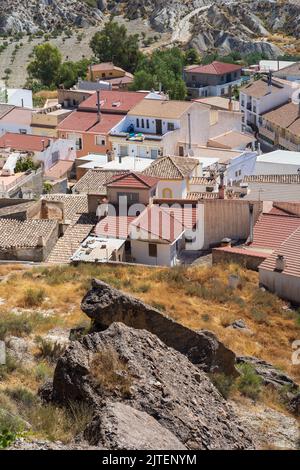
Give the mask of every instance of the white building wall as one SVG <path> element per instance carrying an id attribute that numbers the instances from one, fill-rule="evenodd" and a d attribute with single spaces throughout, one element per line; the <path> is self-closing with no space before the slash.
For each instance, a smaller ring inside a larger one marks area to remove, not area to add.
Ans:
<path id="1" fill-rule="evenodd" d="M 257 155 L 257 152 L 246 152 L 241 155 L 233 158 L 232 157 L 229 164 L 227 167 L 226 173 L 227 185 L 231 182 L 242 180 L 246 176 L 254 174 Z"/>
<path id="2" fill-rule="evenodd" d="M 158 183 L 156 192 L 156 196 L 159 198 L 163 198 L 164 196 L 164 189 L 170 189 L 172 192 L 172 198 L 185 198 L 187 193 L 187 188 L 186 181 L 184 180 L 173 181 L 171 180 L 160 180 Z"/>
<path id="3" fill-rule="evenodd" d="M 32 109 L 33 107 L 32 91 L 31 90 L 21 89 L 7 89 L 7 103 L 15 106 L 28 108 Z"/>
<path id="4" fill-rule="evenodd" d="M 135 240 L 131 240 L 131 253 L 136 263 L 151 265 L 166 266 L 172 266 L 172 261 L 170 257 L 170 244 L 157 244 L 157 258 L 148 256 L 149 250 L 148 246 L 151 241 Z"/>
<path id="5" fill-rule="evenodd" d="M 300 278 L 295 276 L 290 276 L 283 273 L 272 271 L 266 270 L 262 268 L 259 268 L 259 280 L 260 284 L 264 286 L 269 290 L 274 293 L 275 293 L 280 297 L 289 301 L 294 302 L 300 304 Z"/>
<path id="6" fill-rule="evenodd" d="M 17 133 L 21 133 L 32 134 L 32 130 L 30 125 L 21 124 L 17 124 L 13 122 L 4 122 L 0 121 L 0 135 L 2 135 L 6 133 L 6 132 Z"/>
<path id="7" fill-rule="evenodd" d="M 255 167 L 254 173 L 252 174 L 259 175 L 273 175 L 277 174 L 281 175 L 286 174 L 295 174 L 299 173 L 300 169 L 300 157 L 299 159 L 299 163 L 298 165 L 286 163 L 281 163 L 265 162 L 257 161 Z"/>

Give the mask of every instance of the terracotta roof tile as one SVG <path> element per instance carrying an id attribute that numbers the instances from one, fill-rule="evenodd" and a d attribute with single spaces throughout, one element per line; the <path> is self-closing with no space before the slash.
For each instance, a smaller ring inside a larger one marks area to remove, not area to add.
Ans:
<path id="1" fill-rule="evenodd" d="M 97 117 L 97 113 L 93 112 L 74 111 L 61 122 L 58 127 L 58 131 L 76 131 L 93 133 L 97 133 L 108 134 L 112 128 L 116 125 L 122 120 L 123 116 L 115 114 L 102 114 L 99 123 Z"/>
<path id="2" fill-rule="evenodd" d="M 130 110 L 147 96 L 147 93 L 139 92 L 134 92 L 114 90 L 101 90 L 100 95 L 100 108 L 103 113 L 107 112 L 115 114 L 127 114 Z M 79 105 L 79 111 L 84 109 L 92 111 L 97 111 L 97 93 L 95 93 L 88 98 Z"/>
<path id="3" fill-rule="evenodd" d="M 283 255 L 286 260 L 286 267 L 282 273 L 288 275 L 300 277 L 300 253 L 299 249 L 300 243 L 300 228 L 297 228 L 279 247 L 260 265 L 259 269 L 264 269 L 272 271 L 276 270 L 276 259 L 278 255 Z"/>
<path id="4" fill-rule="evenodd" d="M 0 250 L 15 247 L 34 247 L 38 245 L 41 235 L 46 241 L 57 226 L 57 222 L 52 220 L 46 220 L 30 219 L 23 221 L 8 219 L 0 219 Z"/>
<path id="5" fill-rule="evenodd" d="M 187 157 L 182 157 L 166 156 L 154 160 L 152 164 L 143 172 L 144 174 L 162 179 L 182 179 L 190 175 L 195 168 L 199 163 L 199 160 Z"/>
<path id="6" fill-rule="evenodd" d="M 146 175 L 142 173 L 131 172 L 127 172 L 120 175 L 114 175 L 111 181 L 106 184 L 107 187 L 128 187 L 132 188 L 143 189 L 147 188 L 149 189 L 153 187 L 158 183 L 158 179 L 151 176 Z"/>
<path id="7" fill-rule="evenodd" d="M 161 119 L 178 119 L 192 107 L 190 106 L 202 106 L 198 103 L 195 103 L 187 101 L 165 100 L 151 99 L 143 99 L 134 107 L 128 112 L 128 115 L 133 116 L 138 116 L 151 117 Z"/>
<path id="8" fill-rule="evenodd" d="M 130 224 L 137 218 L 132 216 L 109 216 L 109 215 L 103 219 L 96 225 L 95 230 L 96 235 L 109 238 L 114 238 L 127 239 L 130 229 Z"/>
<path id="9" fill-rule="evenodd" d="M 279 247 L 296 229 L 300 227 L 300 217 L 292 216 L 287 214 L 285 215 L 279 215 L 272 213 L 268 213 L 266 214 L 261 214 L 259 218 L 254 227 L 254 242 L 249 246 L 255 247 L 275 249 Z"/>
<path id="10" fill-rule="evenodd" d="M 252 175 L 246 176 L 244 177 L 243 182 L 252 183 L 260 183 L 291 184 L 299 184 L 300 182 L 300 175 L 298 174 L 293 174 L 281 175 L 278 174 L 274 175 Z"/>
<path id="11" fill-rule="evenodd" d="M 157 205 L 153 205 L 147 207 L 131 224 L 131 237 L 150 240 L 159 240 L 173 243 L 186 229 L 192 229 L 195 225 L 197 221 L 197 208 L 182 208 L 162 207 Z"/>
<path id="12" fill-rule="evenodd" d="M 217 61 L 213 61 L 211 64 L 195 66 L 192 66 L 187 69 L 188 72 L 195 73 L 200 73 L 214 75 L 221 75 L 242 69 L 242 66 L 234 64 L 225 63 Z"/>
<path id="13" fill-rule="evenodd" d="M 253 82 L 247 85 L 243 88 L 242 88 L 241 92 L 246 94 L 255 98 L 260 98 L 267 95 L 268 94 L 270 94 L 270 89 L 268 85 L 268 80 L 264 78 L 261 79 Z M 282 90 L 283 86 L 280 82 L 273 79 L 271 89 L 271 93 L 276 93 Z"/>
<path id="14" fill-rule="evenodd" d="M 85 173 L 79 181 L 73 186 L 72 191 L 75 194 L 93 194 L 106 195 L 107 192 L 106 183 L 111 180 L 113 176 L 117 174 L 124 173 L 124 171 L 116 170 L 91 169 Z"/>
<path id="15" fill-rule="evenodd" d="M 0 137 L 0 148 L 10 147 L 16 150 L 26 151 L 30 152 L 31 151 L 42 151 L 44 147 L 47 147 L 51 141 L 56 140 L 55 138 L 46 136 L 41 136 L 28 134 L 10 133 L 8 132 Z"/>

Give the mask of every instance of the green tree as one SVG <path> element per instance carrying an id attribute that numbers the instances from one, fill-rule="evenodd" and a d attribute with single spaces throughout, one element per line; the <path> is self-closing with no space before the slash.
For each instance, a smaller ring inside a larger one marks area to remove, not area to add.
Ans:
<path id="1" fill-rule="evenodd" d="M 57 78 L 61 65 L 62 61 L 62 57 L 58 47 L 52 46 L 49 42 L 41 45 L 35 46 L 33 53 L 33 61 L 29 64 L 27 69 L 30 77 L 39 80 L 45 87 L 50 87 L 56 82 Z"/>
<path id="2" fill-rule="evenodd" d="M 164 92 L 169 93 L 171 99 L 176 99 L 183 100 L 186 96 L 186 87 L 182 77 L 185 57 L 183 52 L 177 47 L 172 48 L 163 50 L 156 50 L 149 56 L 142 56 L 139 62 L 132 87 L 132 90 L 158 88 L 160 83 Z"/>
<path id="3" fill-rule="evenodd" d="M 125 25 L 118 25 L 115 21 L 110 21 L 105 25 L 103 29 L 94 35 L 90 42 L 90 46 L 97 59 L 101 62 L 112 62 L 117 66 L 121 67 L 130 72 L 134 72 L 142 54 L 139 49 L 139 34 L 128 35 Z"/>
<path id="4" fill-rule="evenodd" d="M 200 56 L 198 52 L 195 48 L 190 48 L 186 50 L 184 54 L 184 64 L 187 65 L 200 64 L 201 60 Z"/>

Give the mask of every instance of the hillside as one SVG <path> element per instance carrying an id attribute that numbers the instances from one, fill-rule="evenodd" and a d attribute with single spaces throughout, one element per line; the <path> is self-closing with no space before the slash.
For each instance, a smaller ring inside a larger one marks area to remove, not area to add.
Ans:
<path id="1" fill-rule="evenodd" d="M 10 358 L 8 365 L 0 368 L 0 436 L 3 425 L 2 409 L 22 417 L 30 423 L 31 439 L 70 442 L 76 433 L 86 426 L 92 414 L 85 408 L 73 410 L 72 418 L 55 405 L 38 405 L 34 414 L 31 403 L 37 403 L 36 392 L 44 382 L 52 377 L 57 359 L 62 354 L 72 328 L 81 328 L 80 332 L 87 332 L 90 326 L 89 318 L 81 311 L 81 300 L 89 288 L 92 276 L 101 279 L 113 286 L 133 295 L 166 314 L 177 322 L 195 331 L 206 330 L 214 332 L 220 340 L 238 356 L 253 356 L 266 361 L 278 369 L 273 369 L 272 376 L 284 381 L 287 373 L 296 383 L 300 383 L 300 366 L 292 364 L 292 342 L 300 336 L 299 314 L 275 296 L 257 287 L 258 274 L 235 265 L 215 267 L 196 267 L 173 269 L 134 267 L 116 267 L 84 265 L 76 267 L 31 268 L 16 265 L 0 267 L 1 280 L 0 287 L 0 339 L 5 339 L 14 358 Z M 247 385 L 238 382 L 232 386 L 223 376 L 217 377 L 213 381 L 225 395 L 246 427 L 251 432 L 257 447 L 294 448 L 298 446 L 298 423 L 287 407 L 286 400 L 290 398 L 289 386 L 276 387 L 262 386 L 249 376 Z M 67 364 L 64 360 L 56 376 L 57 393 L 74 393 L 68 388 L 64 390 L 62 382 Z M 228 289 L 228 281 L 231 274 L 239 276 L 239 285 L 235 290 Z M 81 370 L 74 362 L 76 346 L 73 353 L 65 358 L 69 367 Z M 123 334 L 125 343 L 133 333 L 123 330 L 118 333 L 107 333 L 111 343 L 115 334 Z M 138 409 L 144 410 L 147 405 L 139 402 Z M 148 338 L 145 344 L 153 344 L 153 339 Z M 82 360 L 82 353 L 78 353 L 78 361 Z M 241 327 L 231 327 L 237 322 Z M 110 382 L 105 382 L 108 388 Z"/>

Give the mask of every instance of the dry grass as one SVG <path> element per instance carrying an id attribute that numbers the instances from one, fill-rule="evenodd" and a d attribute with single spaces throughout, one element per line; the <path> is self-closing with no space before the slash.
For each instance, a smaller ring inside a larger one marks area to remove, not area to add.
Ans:
<path id="1" fill-rule="evenodd" d="M 12 309 L 19 308 L 24 298 L 24 293 L 30 289 L 42 289 L 45 294 L 42 304 L 32 309 L 35 313 L 31 320 L 34 327 L 34 334 L 41 334 L 56 326 L 72 327 L 87 323 L 87 318 L 80 309 L 81 300 L 89 286 L 91 278 L 96 277 L 140 298 L 146 302 L 162 309 L 171 317 L 189 327 L 195 329 L 205 328 L 215 332 L 222 341 L 239 355 L 253 355 L 258 356 L 280 367 L 300 381 L 300 367 L 291 365 L 292 342 L 300 337 L 300 328 L 295 319 L 297 315 L 283 309 L 286 303 L 270 293 L 261 291 L 258 287 L 258 274 L 235 265 L 168 269 L 139 267 L 82 265 L 77 267 L 57 267 L 24 269 L 14 265 L 12 269 L 6 266 L 0 271 L 4 277 L 10 272 L 11 276 L 0 283 L 0 297 L 6 301 L 0 308 L 4 315 L 10 313 Z M 233 320 L 242 318 L 253 333 L 250 337 L 239 331 L 226 328 Z M 240 286 L 233 291 L 228 288 L 228 276 L 235 273 L 240 279 Z"/>
<path id="2" fill-rule="evenodd" d="M 132 377 L 125 362 L 118 355 L 115 350 L 109 348 L 94 354 L 90 366 L 90 372 L 92 380 L 103 392 L 108 391 L 117 391 L 124 397 L 130 396 L 130 388 L 132 384 Z"/>

